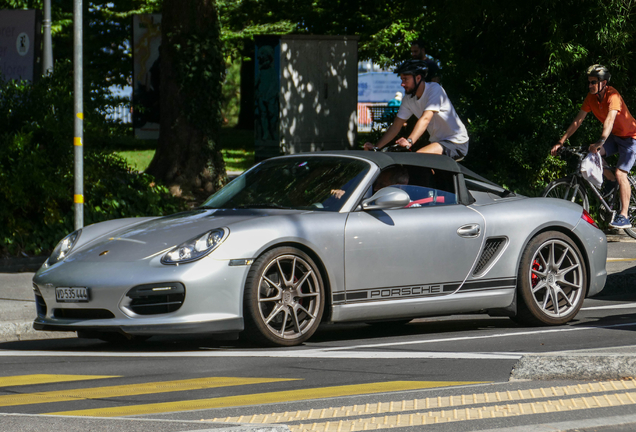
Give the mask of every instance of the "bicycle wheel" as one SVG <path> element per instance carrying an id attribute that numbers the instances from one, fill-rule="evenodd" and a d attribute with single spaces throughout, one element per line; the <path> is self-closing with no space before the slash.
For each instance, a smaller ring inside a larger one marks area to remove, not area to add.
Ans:
<path id="1" fill-rule="evenodd" d="M 631 237 L 636 239 L 636 179 L 628 175 L 628 180 L 630 184 L 631 188 L 631 193 L 628 212 L 628 218 L 633 228 L 625 229 L 624 228 L 624 232 Z M 621 207 L 620 202 L 620 194 L 618 191 L 616 194 L 616 208 L 620 211 Z"/>
<path id="2" fill-rule="evenodd" d="M 589 211 L 589 201 L 584 186 L 574 177 L 570 176 L 564 178 L 558 179 L 550 183 L 543 192 L 541 196 L 564 199 L 581 205 L 586 211 Z"/>

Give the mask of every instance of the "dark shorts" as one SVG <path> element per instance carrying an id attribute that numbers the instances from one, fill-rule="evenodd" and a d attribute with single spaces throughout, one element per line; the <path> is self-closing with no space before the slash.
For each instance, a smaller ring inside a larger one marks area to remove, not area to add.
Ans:
<path id="1" fill-rule="evenodd" d="M 459 159 L 465 157 L 468 152 L 469 148 L 469 141 L 459 144 L 454 143 L 446 140 L 443 140 L 438 142 L 443 148 L 443 154 L 448 156 L 454 159 Z"/>
<path id="2" fill-rule="evenodd" d="M 626 172 L 630 172 L 636 160 L 636 139 L 629 137 L 623 138 L 610 134 L 603 146 L 606 156 L 611 156 L 617 153 L 620 155 L 616 167 Z"/>

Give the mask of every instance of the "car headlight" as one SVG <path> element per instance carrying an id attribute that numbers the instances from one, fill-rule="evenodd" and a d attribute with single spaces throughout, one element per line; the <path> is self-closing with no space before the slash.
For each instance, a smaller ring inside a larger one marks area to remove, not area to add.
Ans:
<path id="1" fill-rule="evenodd" d="M 201 235 L 187 241 L 179 245 L 172 249 L 163 256 L 161 260 L 162 264 L 177 264 L 190 262 L 201 258 L 207 255 L 219 246 L 229 234 L 228 228 L 219 228 L 207 232 Z"/>
<path id="2" fill-rule="evenodd" d="M 46 265 L 50 266 L 64 260 L 70 253 L 80 236 L 82 230 L 80 229 L 75 231 L 68 235 L 59 242 L 46 262 Z"/>

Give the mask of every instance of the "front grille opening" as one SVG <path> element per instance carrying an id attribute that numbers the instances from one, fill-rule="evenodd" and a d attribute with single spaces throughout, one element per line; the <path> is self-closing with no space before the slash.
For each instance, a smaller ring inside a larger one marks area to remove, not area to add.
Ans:
<path id="1" fill-rule="evenodd" d="M 185 298 L 185 286 L 180 283 L 173 283 L 140 285 L 130 290 L 127 294 L 131 301 L 127 308 L 133 312 L 140 315 L 152 315 L 169 313 L 177 311 L 183 305 Z"/>
<path id="2" fill-rule="evenodd" d="M 473 273 L 475 275 L 477 275 L 484 271 L 498 255 L 500 251 L 506 243 L 506 237 L 500 237 L 498 238 L 491 238 L 487 239 L 484 248 L 477 264 Z"/>
<path id="3" fill-rule="evenodd" d="M 54 309 L 53 314 L 55 318 L 74 319 L 90 320 L 93 319 L 110 319 L 115 318 L 114 314 L 108 310 L 102 309 Z"/>

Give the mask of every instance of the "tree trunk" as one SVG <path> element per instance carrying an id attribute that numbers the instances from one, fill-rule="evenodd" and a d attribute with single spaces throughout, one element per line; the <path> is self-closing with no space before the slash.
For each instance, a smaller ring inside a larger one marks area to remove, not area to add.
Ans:
<path id="1" fill-rule="evenodd" d="M 163 0 L 162 20 L 162 44 L 160 50 L 160 67 L 161 73 L 160 96 L 161 106 L 160 135 L 157 150 L 146 172 L 169 185 L 173 194 L 191 193 L 199 198 L 220 188 L 227 181 L 225 166 L 218 143 L 221 114 L 220 108 L 222 79 L 224 71 L 219 36 L 219 26 L 215 0 Z"/>

